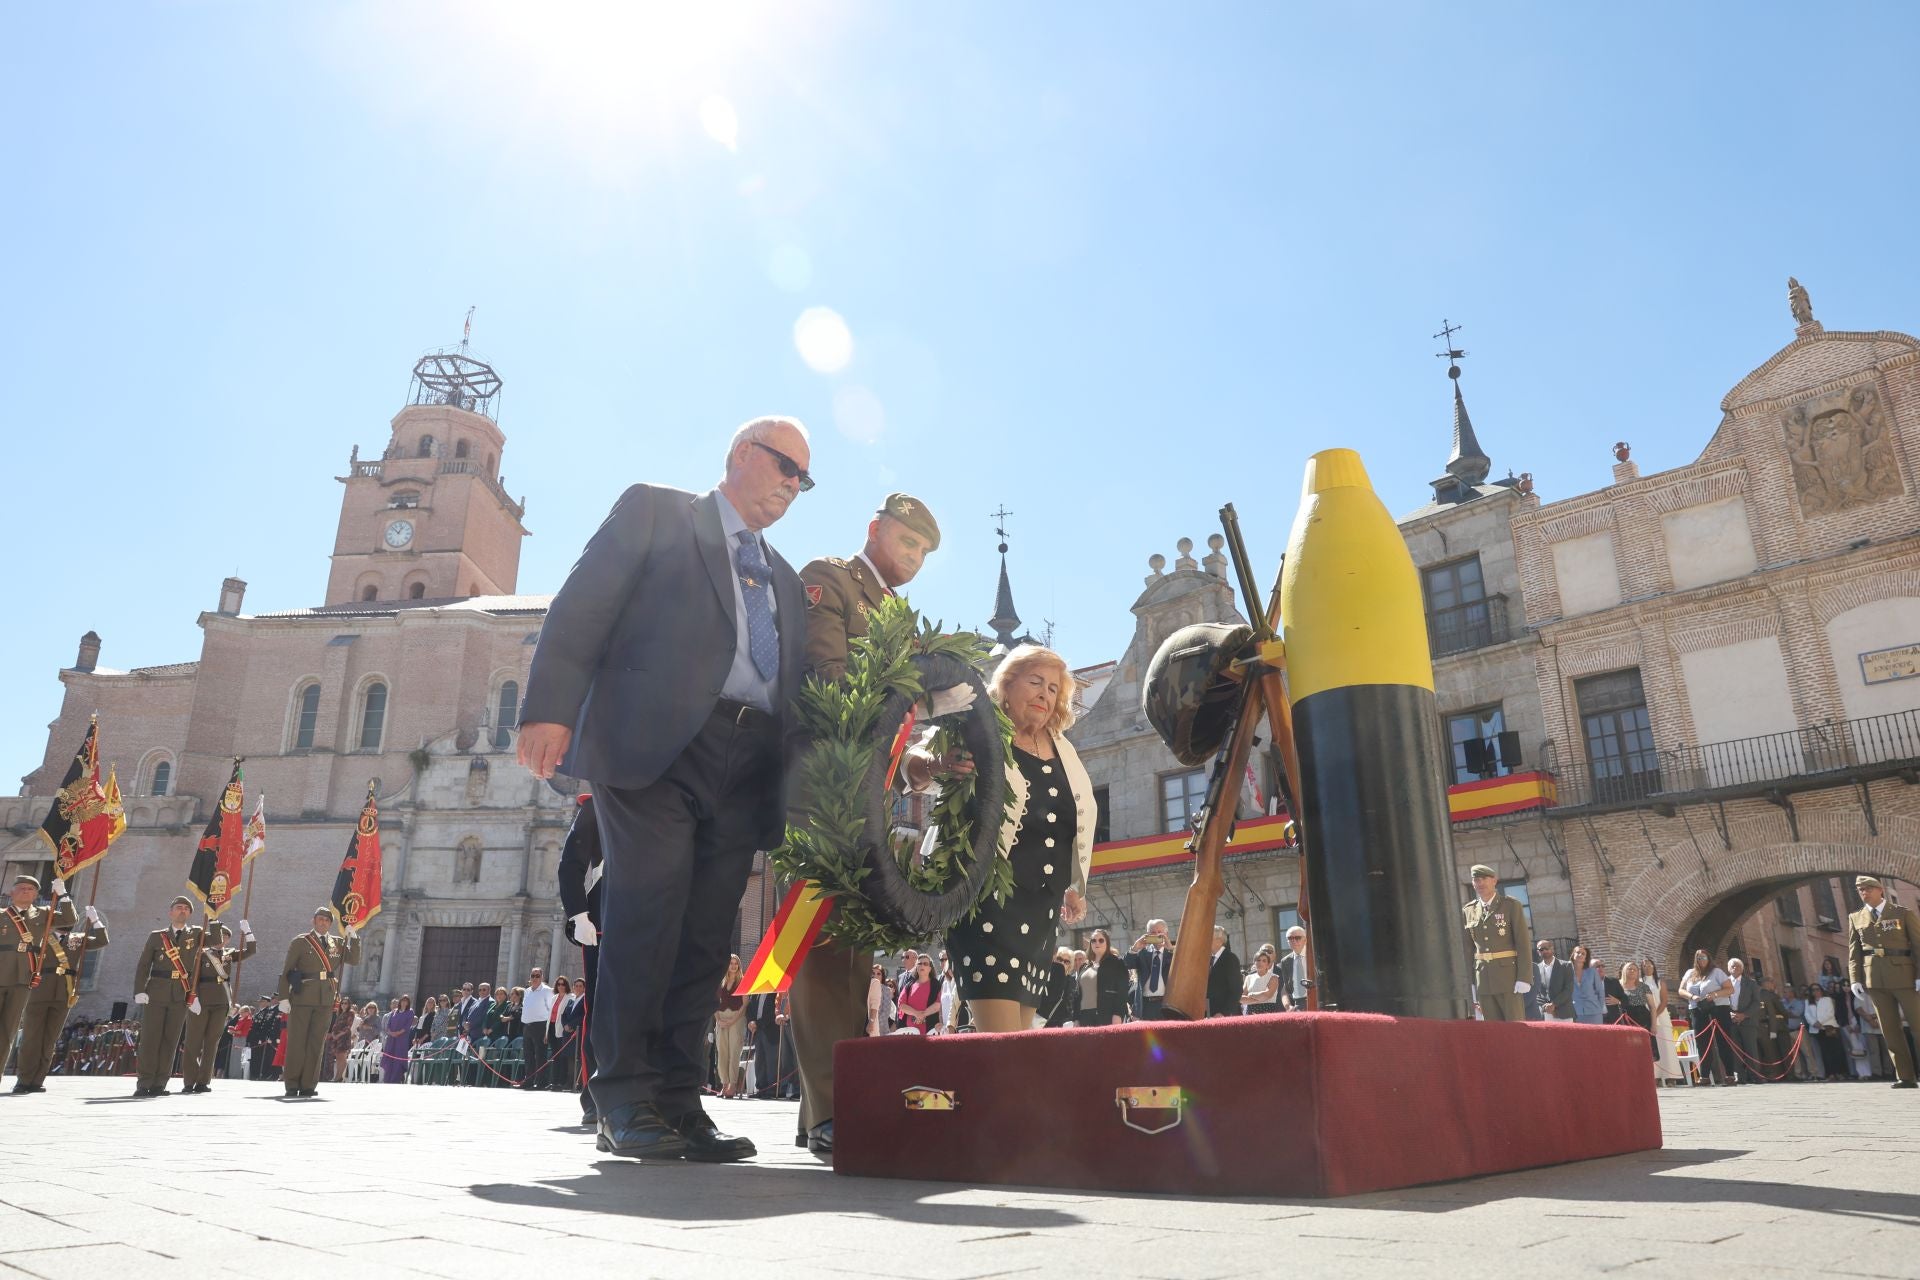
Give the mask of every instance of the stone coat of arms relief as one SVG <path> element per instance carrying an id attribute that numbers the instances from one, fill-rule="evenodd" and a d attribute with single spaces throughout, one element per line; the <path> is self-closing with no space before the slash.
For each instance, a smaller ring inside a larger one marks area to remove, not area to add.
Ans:
<path id="1" fill-rule="evenodd" d="M 1860 384 L 1811 398 L 1787 410 L 1782 419 L 1785 438 L 1801 508 L 1806 517 L 1827 515 L 1903 493 L 1903 484 L 1894 452 L 1887 412 L 1876 387 Z"/>

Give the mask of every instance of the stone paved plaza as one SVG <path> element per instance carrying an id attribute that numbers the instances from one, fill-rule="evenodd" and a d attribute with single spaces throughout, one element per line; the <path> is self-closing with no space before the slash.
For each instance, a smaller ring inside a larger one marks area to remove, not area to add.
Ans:
<path id="1" fill-rule="evenodd" d="M 313 1102 L 279 1102 L 279 1085 L 224 1081 L 209 1096 L 133 1101 L 126 1079 L 55 1078 L 42 1096 L 1 1095 L 0 1276 L 99 1277 L 155 1273 L 293 1276 L 738 1276 L 755 1266 L 786 1280 L 875 1275 L 925 1280 L 1024 1275 L 1202 1278 L 1286 1275 L 1636 1274 L 1920 1276 L 1920 1095 L 1873 1084 L 1670 1091 L 1662 1095 L 1667 1147 L 1661 1152 L 1336 1201 L 1211 1201 L 840 1178 L 792 1146 L 792 1104 L 714 1102 L 715 1117 L 761 1144 L 753 1165 L 644 1167 L 595 1155 L 570 1097 L 474 1089 L 335 1084 Z"/>

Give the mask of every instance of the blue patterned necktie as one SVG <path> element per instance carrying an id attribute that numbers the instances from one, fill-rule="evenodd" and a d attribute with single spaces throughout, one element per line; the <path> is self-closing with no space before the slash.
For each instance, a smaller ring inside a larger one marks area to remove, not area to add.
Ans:
<path id="1" fill-rule="evenodd" d="M 776 683 L 779 667 L 779 642 L 770 601 L 770 571 L 757 537 L 752 531 L 741 531 L 737 536 L 739 543 L 736 560 L 745 606 L 751 657 L 760 675 L 771 684 Z"/>

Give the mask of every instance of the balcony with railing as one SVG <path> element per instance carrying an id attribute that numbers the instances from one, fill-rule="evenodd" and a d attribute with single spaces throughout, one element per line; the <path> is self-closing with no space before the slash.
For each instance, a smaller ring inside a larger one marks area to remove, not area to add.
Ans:
<path id="1" fill-rule="evenodd" d="M 1427 617 L 1431 656 L 1437 658 L 1504 643 L 1511 638 L 1508 617 L 1508 601 L 1506 595 L 1496 594 L 1458 606 L 1428 612 Z"/>
<path id="2" fill-rule="evenodd" d="M 1672 749 L 1635 752 L 1596 764 L 1548 766 L 1556 779 L 1556 809 L 1621 809 L 1754 795 L 1772 795 L 1897 776 L 1920 782 L 1920 709 L 1835 722 L 1778 733 Z"/>

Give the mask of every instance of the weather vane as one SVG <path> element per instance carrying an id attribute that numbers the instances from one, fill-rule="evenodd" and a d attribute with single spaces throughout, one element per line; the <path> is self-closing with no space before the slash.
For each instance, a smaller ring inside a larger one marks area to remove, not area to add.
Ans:
<path id="1" fill-rule="evenodd" d="M 1009 548 L 1006 541 L 1007 533 L 1004 527 L 1006 518 L 1014 513 L 1007 511 L 1002 503 L 1002 507 L 989 515 L 996 520 L 996 534 L 1000 540 L 998 550 L 1001 554 L 1005 554 Z"/>
<path id="2" fill-rule="evenodd" d="M 1436 354 L 1436 358 L 1443 358 L 1449 360 L 1448 377 L 1456 380 L 1461 376 L 1457 361 L 1469 355 L 1465 350 L 1456 348 L 1452 344 L 1453 334 L 1463 331 L 1463 326 L 1453 326 L 1447 319 L 1443 318 L 1443 329 L 1431 336 L 1444 342 L 1443 350 Z"/>

